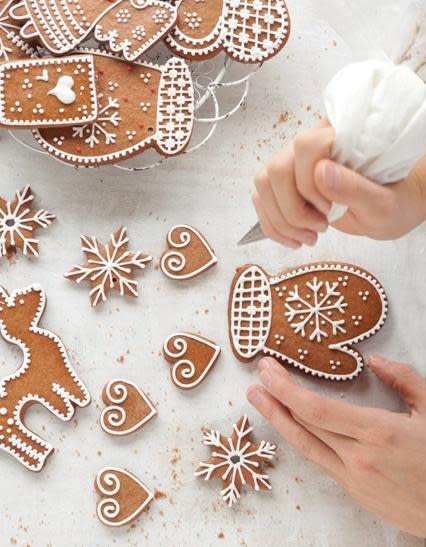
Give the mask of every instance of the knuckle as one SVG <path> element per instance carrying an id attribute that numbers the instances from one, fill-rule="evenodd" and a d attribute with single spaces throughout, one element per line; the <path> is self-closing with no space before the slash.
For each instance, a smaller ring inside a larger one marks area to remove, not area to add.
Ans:
<path id="1" fill-rule="evenodd" d="M 375 465 L 372 457 L 370 453 L 366 451 L 356 452 L 351 456 L 350 461 L 351 466 L 355 471 L 355 472 L 363 474 L 368 473 L 375 470 Z"/>
<path id="2" fill-rule="evenodd" d="M 311 459 L 312 455 L 312 441 L 309 435 L 305 430 L 301 429 L 296 435 L 295 440 L 295 445 L 298 450 L 303 454 L 304 454 L 306 458 Z"/>
<path id="3" fill-rule="evenodd" d="M 282 159 L 282 158 L 278 155 L 272 158 L 268 161 L 266 169 L 267 169 L 267 174 L 272 177 L 283 176 L 285 175 L 286 167 L 286 166 Z"/>
<path id="4" fill-rule="evenodd" d="M 289 223 L 293 226 L 298 227 L 302 227 L 305 225 L 308 218 L 306 210 L 303 206 L 297 205 L 290 208 L 287 212 L 287 219 Z"/>
<path id="5" fill-rule="evenodd" d="M 311 403 L 306 412 L 306 420 L 310 423 L 317 425 L 323 424 L 325 420 L 325 411 L 324 406 L 321 402 Z"/>
<path id="6" fill-rule="evenodd" d="M 255 180 L 255 186 L 258 192 L 262 192 L 269 187 L 269 180 L 267 174 L 263 171 L 256 173 Z"/>

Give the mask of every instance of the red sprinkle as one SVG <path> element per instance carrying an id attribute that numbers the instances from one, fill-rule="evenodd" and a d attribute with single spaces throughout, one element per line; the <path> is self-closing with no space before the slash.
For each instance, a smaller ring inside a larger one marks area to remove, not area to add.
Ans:
<path id="1" fill-rule="evenodd" d="M 124 102 L 128 102 L 128 100 L 129 100 L 127 96 L 124 96 L 123 98 Z"/>
<path id="2" fill-rule="evenodd" d="M 128 65 L 127 68 L 128 72 L 132 72 L 133 68 L 131 65 Z"/>
<path id="3" fill-rule="evenodd" d="M 152 94 L 156 92 L 156 88 L 155 87 L 152 87 L 151 86 L 150 91 Z"/>
<path id="4" fill-rule="evenodd" d="M 139 128 L 141 128 L 141 129 L 145 127 L 145 124 L 142 122 L 139 123 Z"/>
<path id="5" fill-rule="evenodd" d="M 79 145 L 77 148 L 76 146 L 76 151 L 77 153 L 81 153 L 82 151 L 82 149 Z"/>
<path id="6" fill-rule="evenodd" d="M 104 70 L 100 69 L 99 69 L 98 73 L 100 74 L 98 75 L 104 75 Z"/>

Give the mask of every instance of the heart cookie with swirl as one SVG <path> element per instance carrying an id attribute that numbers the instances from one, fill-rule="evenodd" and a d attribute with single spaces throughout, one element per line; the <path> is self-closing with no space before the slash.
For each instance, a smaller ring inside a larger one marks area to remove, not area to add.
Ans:
<path id="1" fill-rule="evenodd" d="M 177 280 L 186 280 L 194 277 L 208 270 L 217 264 L 217 259 L 212 248 L 199 231 L 192 227 L 187 225 L 176 225 L 168 232 L 167 241 L 169 248 L 162 256 L 160 260 L 160 266 L 161 270 L 167 277 Z"/>
<path id="2" fill-rule="evenodd" d="M 346 380 L 354 378 L 361 372 L 364 364 L 363 356 L 352 346 L 375 334 L 384 324 L 388 309 L 385 291 L 377 279 L 360 267 L 348 264 L 330 262 L 309 264 L 274 276 L 269 275 L 257 265 L 247 265 L 237 271 L 231 287 L 228 313 L 230 338 L 234 354 L 242 362 L 250 361 L 260 354 L 271 355 L 312 375 L 334 380 Z"/>
<path id="3" fill-rule="evenodd" d="M 102 394 L 102 399 L 107 406 L 102 412 L 100 419 L 101 428 L 107 433 L 114 436 L 123 436 L 137 431 L 157 414 L 156 408 L 146 395 L 132 382 L 120 379 L 114 379 L 107 383 L 104 388 Z"/>
<path id="4" fill-rule="evenodd" d="M 98 474 L 95 481 L 95 488 L 101 498 L 97 505 L 97 515 L 99 519 L 104 525 L 112 527 L 118 527 L 130 524 L 137 520 L 148 506 L 154 497 L 153 492 L 148 488 L 135 476 L 126 470 L 113 467 L 102 469 Z"/>
<path id="5" fill-rule="evenodd" d="M 184 333 L 175 333 L 168 338 L 164 344 L 163 349 L 163 354 L 165 359 L 171 366 L 170 372 L 172 381 L 178 388 L 186 390 L 194 388 L 204 380 L 215 364 L 220 354 L 220 348 L 213 342 L 203 337 L 194 334 Z"/>

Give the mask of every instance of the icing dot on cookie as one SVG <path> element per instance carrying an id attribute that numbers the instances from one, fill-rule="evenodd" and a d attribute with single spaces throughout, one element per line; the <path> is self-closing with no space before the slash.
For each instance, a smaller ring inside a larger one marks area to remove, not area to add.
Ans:
<path id="1" fill-rule="evenodd" d="M 7 413 L 7 408 L 3 407 L 1 407 L 0 410 L 0 415 L 5 416 Z"/>
<path id="2" fill-rule="evenodd" d="M 13 425 L 14 424 L 14 420 L 11 418 L 10 417 L 7 421 L 8 426 L 9 425 Z"/>

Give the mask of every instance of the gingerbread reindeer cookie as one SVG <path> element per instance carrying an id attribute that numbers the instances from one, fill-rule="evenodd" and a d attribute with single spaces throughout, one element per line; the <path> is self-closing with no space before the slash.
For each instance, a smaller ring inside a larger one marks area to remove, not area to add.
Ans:
<path id="1" fill-rule="evenodd" d="M 229 301 L 229 331 L 233 352 L 240 361 L 247 362 L 253 359 L 259 354 L 271 355 L 312 375 L 334 380 L 348 380 L 357 376 L 363 368 L 364 362 L 362 355 L 354 349 L 353 345 L 375 334 L 384 324 L 388 308 L 385 292 L 379 281 L 366 271 L 354 265 L 330 262 L 306 265 L 273 277 L 256 265 L 248 265 L 238 270 L 232 283 Z"/>
<path id="2" fill-rule="evenodd" d="M 0 448 L 13 456 L 31 471 L 40 471 L 45 464 L 47 457 L 53 452 L 53 447 L 26 427 L 24 422 L 26 410 L 33 404 L 40 403 L 61 420 L 70 421 L 74 415 L 76 406 L 85 407 L 90 403 L 90 396 L 87 390 L 73 369 L 64 346 L 60 339 L 50 331 L 38 326 L 46 305 L 46 295 L 39 285 L 32 285 L 25 289 L 15 291 L 10 295 L 0 286 L 0 333 L 5 341 L 18 346 L 23 352 L 23 362 L 17 372 L 3 379 L 0 383 Z"/>
<path id="3" fill-rule="evenodd" d="M 148 63 L 134 63 L 130 64 L 115 56 L 98 51 L 93 53 L 96 73 L 99 104 L 99 116 L 94 122 L 79 124 L 65 128 L 35 130 L 34 135 L 38 143 L 52 156 L 67 163 L 89 167 L 122 161 L 153 147 L 162 156 L 173 156 L 184 151 L 191 137 L 194 118 L 194 104 L 192 81 L 188 67 L 184 61 L 176 58 L 169 59 L 165 65 L 159 66 Z"/>
<path id="4" fill-rule="evenodd" d="M 257 63 L 266 61 L 275 55 L 285 46 L 290 34 L 290 21 L 286 5 L 283 0 L 182 0 L 178 9 L 178 19 L 177 24 L 166 37 L 166 44 L 178 55 L 191 60 L 202 60 L 213 56 L 224 50 L 231 58 L 244 63 Z"/>
<path id="5" fill-rule="evenodd" d="M 89 55 L 75 55 L 59 59 L 32 59 L 9 62 L 0 66 L 0 125 L 17 129 L 70 126 L 94 121 L 98 115 L 98 108 L 96 82 L 93 57 Z"/>

